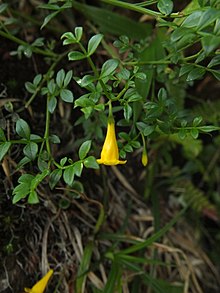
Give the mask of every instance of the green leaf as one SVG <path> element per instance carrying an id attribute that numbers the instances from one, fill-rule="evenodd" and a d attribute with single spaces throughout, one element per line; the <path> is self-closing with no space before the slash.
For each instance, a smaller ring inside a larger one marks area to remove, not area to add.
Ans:
<path id="1" fill-rule="evenodd" d="M 102 34 L 98 34 L 94 36 L 89 40 L 88 44 L 88 48 L 87 50 L 88 56 L 91 56 L 96 50 L 103 38 L 103 35 Z"/>
<path id="2" fill-rule="evenodd" d="M 74 172 L 76 176 L 80 177 L 83 169 L 83 163 L 81 161 L 77 161 L 79 162 L 74 163 L 73 167 L 74 165 Z"/>
<path id="3" fill-rule="evenodd" d="M 33 94 L 34 92 L 35 94 L 36 89 L 36 85 L 30 82 L 25 82 L 25 87 L 29 93 Z"/>
<path id="4" fill-rule="evenodd" d="M 195 11 L 193 12 L 187 17 L 186 18 L 182 23 L 181 26 L 184 27 L 192 28 L 193 27 L 197 27 L 198 23 L 199 22 L 201 17 L 203 13 L 202 11 Z"/>
<path id="5" fill-rule="evenodd" d="M 70 71 L 68 71 L 64 79 L 63 86 L 66 87 L 70 82 L 72 78 L 73 73 L 71 69 Z"/>
<path id="6" fill-rule="evenodd" d="M 194 69 L 194 66 L 191 64 L 184 64 L 186 65 L 182 65 L 179 73 L 179 77 L 180 77 L 188 73 Z"/>
<path id="7" fill-rule="evenodd" d="M 207 10 L 203 12 L 201 16 L 198 24 L 197 27 L 198 30 L 201 30 L 208 26 L 212 23 L 217 19 L 220 17 L 220 12 L 218 8 L 218 10 L 214 8 L 208 8 Z"/>
<path id="8" fill-rule="evenodd" d="M 182 140 L 184 140 L 186 138 L 187 134 L 187 133 L 186 129 L 182 128 L 181 128 L 178 133 L 178 137 Z"/>
<path id="9" fill-rule="evenodd" d="M 29 158 L 29 159 L 33 161 L 36 157 L 38 150 L 38 145 L 36 143 L 31 141 L 32 142 L 30 142 L 24 147 L 23 152 L 25 156 Z"/>
<path id="10" fill-rule="evenodd" d="M 31 204 L 35 204 L 39 203 L 39 199 L 36 191 L 35 190 L 31 190 L 29 195 L 28 198 L 28 203 Z"/>
<path id="11" fill-rule="evenodd" d="M 139 94 L 135 88 L 129 88 L 126 92 L 123 98 L 127 100 L 129 102 L 133 102 L 137 101 L 142 100 L 142 96 Z"/>
<path id="12" fill-rule="evenodd" d="M 63 88 L 62 87 L 64 80 L 65 76 L 65 72 L 62 68 L 57 74 L 56 78 L 56 82 L 59 88 Z"/>
<path id="13" fill-rule="evenodd" d="M 28 139 L 30 138 L 30 128 L 26 121 L 20 118 L 20 120 L 19 118 L 16 122 L 16 132 L 20 137 Z"/>
<path id="14" fill-rule="evenodd" d="M 86 87 L 92 83 L 93 83 L 96 79 L 97 78 L 91 75 L 85 75 L 80 81 L 80 83 L 78 80 L 78 84 L 82 87 Z"/>
<path id="15" fill-rule="evenodd" d="M 54 169 L 50 175 L 49 181 L 49 185 L 51 189 L 54 189 L 55 185 L 56 186 L 62 175 L 62 170 L 60 169 L 55 169 L 55 171 Z"/>
<path id="16" fill-rule="evenodd" d="M 140 148 L 141 146 L 140 142 L 138 141 L 131 141 L 129 142 L 132 147 L 136 148 Z"/>
<path id="17" fill-rule="evenodd" d="M 73 44 L 77 43 L 77 41 L 75 37 L 72 32 L 68 32 L 64 33 L 61 37 L 61 39 L 66 38 L 63 42 L 63 45 Z"/>
<path id="18" fill-rule="evenodd" d="M 87 140 L 89 141 L 86 141 L 80 146 L 79 151 L 79 156 L 80 160 L 83 160 L 85 158 L 89 151 L 91 147 L 91 140 Z"/>
<path id="19" fill-rule="evenodd" d="M 86 95 L 82 96 L 76 100 L 75 101 L 74 105 L 76 106 L 74 107 L 91 107 L 89 106 L 93 107 L 95 104 L 95 103 L 87 97 L 90 95 Z"/>
<path id="20" fill-rule="evenodd" d="M 192 128 L 190 131 L 191 136 L 195 139 L 197 139 L 199 135 L 199 132 L 197 128 Z"/>
<path id="21" fill-rule="evenodd" d="M 79 42 L 80 42 L 80 41 L 82 37 L 83 32 L 83 28 L 81 27 L 76 27 L 75 29 L 75 33 L 76 41 Z"/>
<path id="22" fill-rule="evenodd" d="M 20 176 L 18 180 L 19 183 L 29 184 L 30 185 L 32 180 L 34 179 L 34 176 L 30 174 L 24 174 Z"/>
<path id="23" fill-rule="evenodd" d="M 11 142 L 5 142 L 1 144 L 0 145 L 0 162 L 2 160 L 8 151 L 11 145 Z"/>
<path id="24" fill-rule="evenodd" d="M 67 161 L 67 157 L 65 157 L 60 160 L 60 165 L 63 166 L 64 166 Z"/>
<path id="25" fill-rule="evenodd" d="M 207 55 L 214 51 L 220 44 L 220 36 L 210 35 L 211 36 L 206 36 L 202 37 L 201 42 L 204 50 L 206 54 Z"/>
<path id="26" fill-rule="evenodd" d="M 88 157 L 83 161 L 84 165 L 86 168 L 99 169 L 99 166 L 95 158 L 96 157 L 90 156 Z"/>
<path id="27" fill-rule="evenodd" d="M 193 126 L 196 127 L 202 122 L 203 118 L 200 116 L 196 117 L 195 117 L 193 121 Z"/>
<path id="28" fill-rule="evenodd" d="M 167 90 L 166 92 L 165 88 L 160 88 L 159 92 L 158 93 L 158 100 L 161 101 L 165 101 L 167 98 Z"/>
<path id="29" fill-rule="evenodd" d="M 170 0 L 159 0 L 158 4 L 157 5 L 158 10 L 163 14 L 168 15 L 172 12 L 173 8 L 173 2 Z"/>
<path id="30" fill-rule="evenodd" d="M 56 108 L 57 102 L 57 100 L 55 96 L 51 96 L 48 103 L 48 109 L 51 114 L 53 113 Z"/>
<path id="31" fill-rule="evenodd" d="M 56 135 L 55 134 L 51 134 L 49 137 L 49 140 L 51 143 L 58 144 L 61 142 L 60 138 Z"/>
<path id="32" fill-rule="evenodd" d="M 132 115 L 132 107 L 127 103 L 124 107 L 124 116 L 127 121 L 129 121 Z"/>
<path id="33" fill-rule="evenodd" d="M 118 66 L 119 65 L 119 61 L 115 59 L 110 59 L 106 61 L 103 65 L 101 70 L 100 79 L 102 79 L 114 73 L 114 72 Z"/>
<path id="34" fill-rule="evenodd" d="M 41 29 L 47 25 L 60 11 L 56 11 L 52 13 L 47 16 L 44 20 L 43 25 L 42 23 Z"/>
<path id="35" fill-rule="evenodd" d="M 61 89 L 60 93 L 61 97 L 62 100 L 69 103 L 72 103 L 74 99 L 73 95 L 71 91 L 67 89 Z"/>
<path id="36" fill-rule="evenodd" d="M 212 70 L 211 73 L 213 74 L 216 79 L 220 81 L 220 70 Z"/>
<path id="37" fill-rule="evenodd" d="M 201 126 L 197 128 L 198 130 L 203 132 L 208 133 L 214 131 L 219 131 L 220 129 L 220 127 L 209 125 L 205 126 Z"/>
<path id="38" fill-rule="evenodd" d="M 210 68 L 220 64 L 220 55 L 216 55 L 216 56 L 212 58 L 207 67 Z"/>
<path id="39" fill-rule="evenodd" d="M 185 48 L 186 47 L 188 47 L 198 41 L 198 36 L 194 33 L 187 33 L 189 34 L 184 34 L 182 38 L 178 41 L 177 41 L 175 45 L 178 52 L 182 52 Z M 177 58 L 177 62 L 175 59 L 174 61 L 176 64 L 179 59 Z M 178 57 L 180 56 L 176 56 Z"/>
<path id="40" fill-rule="evenodd" d="M 74 170 L 74 166 L 72 165 L 68 167 L 64 170 L 63 177 L 64 180 L 67 185 L 71 186 L 74 180 L 75 171 Z"/>
<path id="41" fill-rule="evenodd" d="M 42 172 L 46 169 L 48 169 L 48 161 L 46 161 L 46 159 L 44 157 L 44 153 L 41 153 L 38 157 L 37 163 L 38 169 Z"/>
<path id="42" fill-rule="evenodd" d="M 13 204 L 17 203 L 19 201 L 24 198 L 28 195 L 30 191 L 29 187 L 23 184 L 21 185 L 16 186 L 13 192 L 14 196 L 13 197 L 13 201 L 12 199 Z"/>
<path id="43" fill-rule="evenodd" d="M 13 194 L 13 201 L 12 199 L 13 204 L 17 203 L 19 201 L 24 198 L 30 193 L 30 189 L 31 183 L 34 177 L 33 175 L 28 174 L 24 174 L 19 177 L 18 182 L 19 183 L 21 183 L 15 187 L 12 194 Z"/>
<path id="44" fill-rule="evenodd" d="M 81 60 L 86 58 L 87 56 L 80 52 L 76 51 L 73 51 L 68 54 L 68 58 L 70 61 Z"/>
<path id="45" fill-rule="evenodd" d="M 205 73 L 206 69 L 205 71 L 205 68 L 195 68 L 191 71 L 190 71 L 187 77 L 186 81 L 192 81 L 197 79 L 201 79 Z"/>
<path id="46" fill-rule="evenodd" d="M 130 71 L 125 68 L 122 68 L 120 72 L 116 74 L 118 79 L 121 80 L 128 80 L 131 74 Z"/>
<path id="47" fill-rule="evenodd" d="M 49 92 L 51 95 L 54 95 L 56 91 L 56 85 L 53 79 L 49 81 L 47 85 Z"/>
<path id="48" fill-rule="evenodd" d="M 171 36 L 171 40 L 173 43 L 177 41 L 183 37 L 185 35 L 192 32 L 192 30 L 188 28 L 183 27 L 179 27 L 177 28 L 172 32 Z"/>
<path id="49" fill-rule="evenodd" d="M 33 82 L 33 83 L 35 86 L 36 87 L 37 87 L 42 79 L 42 74 L 37 74 L 34 79 Z"/>

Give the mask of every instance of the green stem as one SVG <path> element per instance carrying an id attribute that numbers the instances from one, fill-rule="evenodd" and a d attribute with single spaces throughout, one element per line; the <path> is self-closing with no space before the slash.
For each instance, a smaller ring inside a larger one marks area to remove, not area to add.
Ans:
<path id="1" fill-rule="evenodd" d="M 202 53 L 203 49 L 200 50 L 200 51 L 195 54 L 191 56 L 185 57 L 184 59 L 185 61 L 189 61 L 196 58 Z"/>
<path id="2" fill-rule="evenodd" d="M 116 6 L 131 10 L 138 12 L 142 14 L 145 14 L 150 15 L 156 17 L 164 18 L 168 17 L 175 18 L 179 18 L 185 16 L 180 12 L 176 13 L 172 13 L 169 15 L 164 15 L 158 12 L 154 11 L 138 6 L 138 5 L 125 2 L 116 0 L 101 0 L 102 2 Z"/>
<path id="3" fill-rule="evenodd" d="M 125 86 L 118 95 L 114 98 L 112 98 L 112 101 L 116 101 L 120 99 L 125 92 L 126 92 L 128 87 L 127 84 Z"/>
<path id="4" fill-rule="evenodd" d="M 146 65 L 150 64 L 148 65 L 166 64 L 170 64 L 171 62 L 170 60 L 166 60 L 162 59 L 164 60 L 147 61 L 136 61 L 126 62 L 122 62 L 123 65 L 128 65 L 126 66 L 133 65 Z"/>
<path id="5" fill-rule="evenodd" d="M 49 51 L 43 50 L 39 48 L 35 47 L 33 47 L 28 43 L 16 37 L 10 33 L 9 32 L 7 33 L 1 30 L 0 31 L 0 36 L 1 36 L 10 40 L 20 45 L 31 47 L 33 52 L 39 54 L 50 57 L 57 58 L 58 55 L 56 53 Z"/>
<path id="6" fill-rule="evenodd" d="M 48 106 L 49 102 L 49 94 L 47 97 L 46 115 L 46 119 L 45 132 L 44 137 L 46 144 L 46 148 L 50 158 L 51 160 L 51 152 L 49 138 L 49 131 L 50 123 L 50 119 L 49 104 Z"/>
<path id="7" fill-rule="evenodd" d="M 27 144 L 31 141 L 32 142 L 39 143 L 44 141 L 44 139 L 36 139 L 32 140 L 13 140 L 7 141 L 13 144 Z"/>

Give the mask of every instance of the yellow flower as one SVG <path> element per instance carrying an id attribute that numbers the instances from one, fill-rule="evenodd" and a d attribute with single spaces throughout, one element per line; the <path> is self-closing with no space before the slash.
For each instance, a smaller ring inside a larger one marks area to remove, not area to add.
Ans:
<path id="1" fill-rule="evenodd" d="M 98 164 L 111 165 L 124 164 L 128 161 L 123 161 L 119 160 L 119 152 L 117 143 L 116 139 L 115 128 L 115 124 L 114 119 L 112 115 L 110 115 L 108 119 L 107 132 L 103 147 L 101 153 L 101 158 L 97 160 Z"/>
<path id="2" fill-rule="evenodd" d="M 46 275 L 31 288 L 32 289 L 27 288 L 23 289 L 26 291 L 24 292 L 33 293 L 42 293 L 44 292 L 48 282 L 53 273 L 53 271 L 51 268 Z"/>

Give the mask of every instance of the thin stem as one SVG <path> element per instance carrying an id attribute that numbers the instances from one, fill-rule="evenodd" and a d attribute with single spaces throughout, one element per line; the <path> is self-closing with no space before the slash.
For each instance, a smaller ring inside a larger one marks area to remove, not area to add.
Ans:
<path id="1" fill-rule="evenodd" d="M 131 10 L 138 12 L 142 14 L 144 14 L 151 15 L 151 16 L 164 18 L 168 17 L 175 18 L 179 18 L 184 16 L 183 13 L 180 12 L 176 13 L 172 13 L 169 15 L 164 15 L 158 12 L 148 9 L 138 6 L 138 5 L 125 2 L 116 0 L 101 0 L 102 2 L 116 6 Z"/>
<path id="2" fill-rule="evenodd" d="M 196 58 L 202 53 L 203 49 L 200 50 L 200 51 L 195 54 L 184 58 L 184 61 L 189 61 Z"/>
<path id="3" fill-rule="evenodd" d="M 49 94 L 47 97 L 46 115 L 46 119 L 45 132 L 44 137 L 46 144 L 47 151 L 49 155 L 50 159 L 51 157 L 51 152 L 49 140 L 49 131 L 50 123 L 50 119 L 49 104 L 48 106 L 49 102 Z"/>
<path id="4" fill-rule="evenodd" d="M 20 140 L 10 140 L 9 142 L 13 144 L 27 144 L 31 141 L 32 142 L 39 143 L 44 141 L 44 139 L 35 139 L 31 140 L 33 139 L 29 140 L 22 139 Z"/>
<path id="5" fill-rule="evenodd" d="M 35 47 L 33 47 L 28 43 L 16 37 L 10 33 L 9 32 L 7 33 L 1 30 L 0 31 L 0 36 L 1 36 L 10 40 L 16 43 L 24 46 L 28 46 L 31 47 L 33 52 L 39 54 L 50 57 L 54 57 L 54 58 L 58 56 L 57 54 L 51 51 L 43 50 L 39 48 Z"/>
<path id="6" fill-rule="evenodd" d="M 148 65 L 166 64 L 170 64 L 171 62 L 172 61 L 161 59 L 163 60 L 147 61 L 136 61 L 126 62 L 122 62 L 123 65 L 128 65 L 126 66 L 133 65 L 146 65 L 150 64 Z"/>

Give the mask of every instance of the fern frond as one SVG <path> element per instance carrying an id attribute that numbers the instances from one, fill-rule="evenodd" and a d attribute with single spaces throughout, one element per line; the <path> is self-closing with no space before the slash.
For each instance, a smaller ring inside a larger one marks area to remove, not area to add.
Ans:
<path id="1" fill-rule="evenodd" d="M 191 181 L 187 180 L 188 181 L 183 181 L 180 183 L 178 183 L 178 190 L 180 190 L 181 196 L 182 201 L 187 205 L 189 205 L 194 211 L 198 213 L 202 213 L 204 209 L 208 209 L 213 210 L 215 209 L 214 205 L 210 202 L 205 193 L 200 189 L 193 185 L 193 184 Z"/>
<path id="2" fill-rule="evenodd" d="M 220 117 L 220 100 L 217 100 L 213 101 L 207 101 L 197 106 L 192 109 L 192 112 L 194 116 L 200 116 L 202 117 L 204 122 L 209 122 L 214 124 L 218 122 Z"/>

